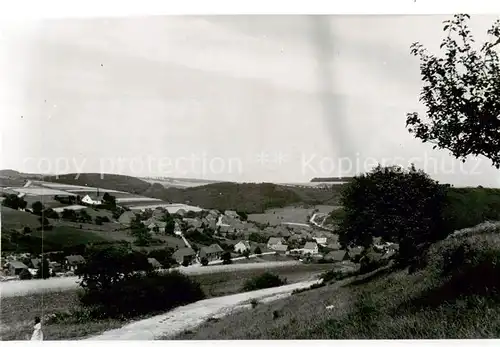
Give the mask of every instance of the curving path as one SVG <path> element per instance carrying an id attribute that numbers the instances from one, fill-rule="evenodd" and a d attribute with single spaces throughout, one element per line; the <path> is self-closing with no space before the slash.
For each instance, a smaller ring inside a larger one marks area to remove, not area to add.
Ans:
<path id="1" fill-rule="evenodd" d="M 278 287 L 214 298 L 199 301 L 194 303 L 179 307 L 165 314 L 158 315 L 153 317 L 128 324 L 120 328 L 107 331 L 100 335 L 89 338 L 86 340 L 153 340 L 162 337 L 171 337 L 180 333 L 185 330 L 198 326 L 210 318 L 218 318 L 230 314 L 236 310 L 248 307 L 245 303 L 253 299 L 260 299 L 261 302 L 267 302 L 283 298 L 291 294 L 292 290 L 308 287 L 319 281 L 307 281 Z"/>

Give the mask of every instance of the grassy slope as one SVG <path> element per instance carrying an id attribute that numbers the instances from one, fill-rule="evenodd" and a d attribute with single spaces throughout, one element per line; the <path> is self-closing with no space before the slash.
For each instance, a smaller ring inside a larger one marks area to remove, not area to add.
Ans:
<path id="1" fill-rule="evenodd" d="M 240 312 L 224 318 L 217 322 L 207 322 L 193 332 L 188 332 L 176 337 L 180 339 L 432 339 L 497 338 L 500 334 L 500 306 L 492 289 L 498 288 L 498 278 L 491 273 L 498 270 L 494 262 L 479 263 L 480 256 L 494 254 L 496 258 L 500 257 L 500 226 L 483 230 L 475 229 L 477 234 L 442 241 L 432 247 L 427 258 L 428 264 L 423 270 L 410 275 L 405 271 L 383 273 L 369 280 L 361 280 L 339 288 L 336 284 L 309 291 L 266 305 L 259 305 L 253 310 Z M 468 245 L 466 249 L 473 249 L 476 254 L 465 258 L 463 270 L 468 268 L 467 260 L 474 259 L 473 264 L 480 264 L 478 268 L 473 268 L 462 277 L 464 272 L 445 274 L 446 252 L 460 249 L 460 245 Z M 273 311 L 281 312 L 279 319 L 273 319 Z M 490 291 L 482 292 L 483 281 Z M 464 288 L 473 291 L 466 293 Z M 325 307 L 334 305 L 331 310 Z"/>
<path id="2" fill-rule="evenodd" d="M 1 221 L 2 225 L 2 230 L 16 228 L 22 228 L 26 226 L 33 228 L 40 226 L 39 217 L 31 214 L 27 212 L 18 211 L 4 206 L 0 206 Z"/>
<path id="3" fill-rule="evenodd" d="M 18 297 L 3 298 L 0 307 L 0 320 L 2 324 L 0 331 L 1 340 L 25 339 L 26 335 L 32 333 L 32 318 L 37 315 L 44 317 L 55 312 L 66 312 L 78 306 L 78 290 L 67 290 L 69 291 L 56 292 Z M 262 273 L 264 269 L 241 271 L 230 273 L 223 273 L 196 275 L 192 277 L 201 284 L 204 291 L 208 297 L 233 294 L 241 291 L 244 281 L 249 278 Z M 46 339 L 55 340 L 71 339 L 98 333 L 103 331 L 121 326 L 127 322 L 116 320 L 106 320 L 102 321 L 74 323 L 44 324 L 44 332 Z M 273 269 L 272 272 L 282 277 L 287 277 L 289 284 L 309 279 L 327 269 L 327 265 L 299 265 L 295 266 Z"/>

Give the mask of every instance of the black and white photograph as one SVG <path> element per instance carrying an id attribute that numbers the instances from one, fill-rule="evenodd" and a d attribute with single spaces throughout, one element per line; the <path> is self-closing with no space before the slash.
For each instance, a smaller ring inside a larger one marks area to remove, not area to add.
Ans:
<path id="1" fill-rule="evenodd" d="M 500 14 L 451 13 L 438 15 L 254 14 L 212 15 L 152 15 L 43 18 L 0 24 L 0 111 L 1 115 L 0 182 L 1 253 L 0 262 L 0 340 L 295 340 L 492 339 L 500 335 Z"/>

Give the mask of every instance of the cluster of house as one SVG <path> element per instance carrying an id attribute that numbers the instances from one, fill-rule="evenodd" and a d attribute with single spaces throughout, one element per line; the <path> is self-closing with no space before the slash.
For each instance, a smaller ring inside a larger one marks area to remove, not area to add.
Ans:
<path id="1" fill-rule="evenodd" d="M 201 262 L 202 258 L 206 258 L 209 262 L 212 261 L 221 259 L 222 255 L 224 251 L 220 245 L 216 244 L 212 244 L 212 245 L 200 248 L 199 252 L 195 252 L 192 248 L 187 247 L 179 249 L 173 253 L 172 257 L 177 263 L 181 264 L 185 263 L 192 264 L 196 262 Z"/>
<path id="2" fill-rule="evenodd" d="M 41 260 L 40 258 L 31 258 L 30 254 L 22 254 L 18 256 L 9 256 L 1 261 L 1 271 L 3 275 L 8 277 L 19 276 L 25 269 L 33 276 L 35 276 L 39 268 Z M 65 256 L 63 263 L 61 263 L 54 261 L 49 261 L 49 268 L 52 274 L 60 274 L 66 272 L 74 272 L 78 266 L 84 263 L 85 259 L 80 255 Z"/>

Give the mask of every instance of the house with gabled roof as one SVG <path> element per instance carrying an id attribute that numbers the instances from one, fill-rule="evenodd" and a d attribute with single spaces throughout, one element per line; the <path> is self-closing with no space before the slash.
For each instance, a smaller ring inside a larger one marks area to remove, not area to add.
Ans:
<path id="1" fill-rule="evenodd" d="M 306 243 L 302 249 L 302 253 L 305 254 L 318 254 L 319 252 L 318 244 L 315 242 L 306 242 Z"/>
<path id="2" fill-rule="evenodd" d="M 325 255 L 323 259 L 328 260 L 336 262 L 341 262 L 349 260 L 349 255 L 347 251 L 345 250 L 335 250 L 337 251 L 332 251 Z"/>
<path id="3" fill-rule="evenodd" d="M 234 245 L 234 248 L 235 252 L 242 253 L 246 251 L 250 251 L 251 250 L 251 246 L 249 241 L 245 240 L 241 240 L 243 241 L 239 241 L 238 243 Z"/>
<path id="4" fill-rule="evenodd" d="M 185 261 L 186 261 L 190 264 L 192 264 L 195 259 L 196 255 L 196 254 L 192 248 L 186 247 L 185 248 L 181 248 L 174 252 L 172 256 L 172 257 L 177 263 L 181 264 Z"/>
<path id="5" fill-rule="evenodd" d="M 284 244 L 278 244 L 274 246 L 273 250 L 279 253 L 286 253 L 288 250 L 288 245 Z"/>
<path id="6" fill-rule="evenodd" d="M 85 263 L 85 259 L 80 255 L 73 255 L 69 256 L 66 256 L 64 265 L 67 270 L 71 271 L 75 271 L 77 268 Z"/>
<path id="7" fill-rule="evenodd" d="M 220 245 L 214 243 L 214 244 L 211 245 L 207 247 L 202 247 L 199 252 L 198 254 L 198 258 L 200 259 L 205 258 L 209 260 L 207 261 L 211 261 L 220 259 L 224 251 L 220 246 Z"/>
<path id="8" fill-rule="evenodd" d="M 16 260 L 12 260 L 8 262 L 8 268 L 7 273 L 11 276 L 15 276 L 19 275 L 25 268 L 27 271 L 28 267 L 23 262 Z"/>
<path id="9" fill-rule="evenodd" d="M 279 237 L 270 237 L 267 244 L 267 248 L 274 250 L 277 250 L 274 248 L 281 246 L 285 244 L 285 242 L 283 238 Z"/>
<path id="10" fill-rule="evenodd" d="M 32 258 L 30 262 L 31 264 L 31 268 L 36 269 L 38 269 L 39 265 L 41 261 L 41 259 L 39 258 Z"/>

